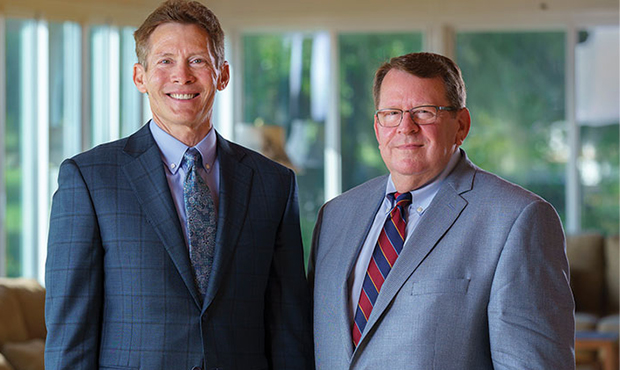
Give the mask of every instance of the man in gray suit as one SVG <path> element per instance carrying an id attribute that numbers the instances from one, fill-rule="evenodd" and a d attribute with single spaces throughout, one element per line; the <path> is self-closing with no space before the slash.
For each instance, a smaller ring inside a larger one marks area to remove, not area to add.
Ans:
<path id="1" fill-rule="evenodd" d="M 574 369 L 574 304 L 570 288 L 564 236 L 559 218 L 552 206 L 536 195 L 475 166 L 460 147 L 470 130 L 470 114 L 465 104 L 466 93 L 460 70 L 451 59 L 432 53 L 415 53 L 394 58 L 380 67 L 375 76 L 374 93 L 376 109 L 374 127 L 382 158 L 390 174 L 373 179 L 326 203 L 320 211 L 314 233 L 310 266 L 310 280 L 313 288 L 315 359 L 318 370 L 359 369 Z"/>
<path id="2" fill-rule="evenodd" d="M 148 93 L 153 119 L 130 137 L 100 146 L 65 161 L 59 170 L 59 187 L 53 199 L 46 270 L 46 319 L 48 330 L 45 358 L 46 370 L 141 369 L 313 369 L 310 297 L 304 270 L 295 177 L 293 171 L 220 137 L 211 124 L 214 95 L 229 83 L 229 65 L 224 59 L 224 36 L 218 20 L 211 11 L 196 1 L 170 0 L 155 10 L 135 33 L 138 62 L 134 67 L 134 81 L 140 92 Z"/>

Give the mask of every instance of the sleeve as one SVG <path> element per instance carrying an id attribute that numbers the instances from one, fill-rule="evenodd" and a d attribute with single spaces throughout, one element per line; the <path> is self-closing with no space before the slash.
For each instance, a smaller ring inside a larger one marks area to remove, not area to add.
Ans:
<path id="1" fill-rule="evenodd" d="M 48 332 L 45 349 L 45 369 L 50 370 L 64 369 L 79 370 L 90 370 L 98 368 L 98 359 L 101 324 L 103 257 L 101 239 L 94 207 L 86 184 L 78 167 L 74 161 L 70 159 L 61 164 L 58 180 L 59 187 L 53 198 L 50 222 L 45 280 L 46 286 L 46 298 L 45 313 Z"/>
<path id="2" fill-rule="evenodd" d="M 569 270 L 565 249 L 565 239 L 560 221 L 553 207 L 545 201 L 538 200 L 525 207 L 512 227 L 501 254 L 493 280 L 488 308 L 489 330 L 491 355 L 495 369 L 575 369 L 574 350 L 574 302 L 569 283 Z"/>
<path id="3" fill-rule="evenodd" d="M 293 172 L 289 170 L 290 182 L 285 210 L 278 229 L 266 295 L 266 309 L 265 316 L 267 332 L 267 353 L 271 353 L 269 369 L 314 369 L 311 319 L 310 314 L 310 298 L 307 280 L 304 270 L 303 249 L 300 227 L 296 180 Z"/>

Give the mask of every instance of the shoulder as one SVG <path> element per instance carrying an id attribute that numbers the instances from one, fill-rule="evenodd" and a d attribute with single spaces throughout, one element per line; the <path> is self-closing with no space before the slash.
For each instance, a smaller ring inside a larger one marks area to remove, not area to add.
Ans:
<path id="1" fill-rule="evenodd" d="M 66 162 L 74 162 L 78 167 L 95 165 L 118 164 L 118 156 L 122 154 L 127 138 L 118 140 L 98 145 L 90 149 L 76 155 L 64 161 Z"/>
<path id="2" fill-rule="evenodd" d="M 369 201 L 383 198 L 388 177 L 388 175 L 384 175 L 372 179 L 365 182 L 348 190 L 325 203 L 324 208 L 346 208 L 346 206 L 352 203 L 365 202 L 369 202 Z"/>
<path id="3" fill-rule="evenodd" d="M 487 204 L 522 203 L 526 204 L 539 201 L 546 202 L 540 196 L 527 189 L 500 176 L 491 172 L 482 169 L 470 161 L 465 154 L 462 159 L 446 180 L 454 189 L 466 199 L 470 200 L 481 201 Z"/>
<path id="4" fill-rule="evenodd" d="M 546 223 L 551 222 L 555 225 L 560 223 L 558 214 L 552 204 L 537 194 L 521 186 L 490 172 L 476 168 L 474 175 L 471 190 L 460 195 L 467 201 L 469 210 L 479 216 L 485 215 L 489 222 L 511 224 L 520 219 L 525 220 L 539 220 L 544 219 Z"/>
<path id="5" fill-rule="evenodd" d="M 488 199 L 493 199 L 504 202 L 515 203 L 522 203 L 526 204 L 539 201 L 546 202 L 542 197 L 527 189 L 517 184 L 503 178 L 495 174 L 478 168 L 475 174 L 473 190 L 473 194 L 483 196 Z"/>

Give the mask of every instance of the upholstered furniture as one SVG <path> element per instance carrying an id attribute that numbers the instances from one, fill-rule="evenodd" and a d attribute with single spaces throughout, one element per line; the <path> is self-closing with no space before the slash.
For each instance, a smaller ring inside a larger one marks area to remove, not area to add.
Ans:
<path id="1" fill-rule="evenodd" d="M 575 298 L 576 310 L 576 330 L 581 334 L 592 337 L 597 332 L 617 334 L 620 330 L 619 301 L 620 278 L 619 267 L 620 258 L 619 251 L 619 236 L 604 237 L 596 233 L 583 233 L 583 234 L 567 236 L 567 252 L 570 266 L 571 284 Z M 576 353 L 577 363 L 603 363 L 608 359 L 600 357 L 605 354 L 589 350 L 581 350 L 577 344 Z M 603 337 L 610 337 L 606 333 Z"/>
<path id="2" fill-rule="evenodd" d="M 44 315 L 45 290 L 36 280 L 23 278 L 0 278 L 0 370 L 44 370 L 43 356 L 46 331 Z"/>

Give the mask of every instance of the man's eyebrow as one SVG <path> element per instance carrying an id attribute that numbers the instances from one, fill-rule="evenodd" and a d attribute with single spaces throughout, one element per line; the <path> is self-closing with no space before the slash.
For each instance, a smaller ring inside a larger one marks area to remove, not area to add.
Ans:
<path id="1" fill-rule="evenodd" d="M 166 52 L 161 52 L 159 53 L 152 54 L 155 56 L 158 57 L 168 56 L 172 56 L 173 54 L 174 53 Z"/>
<path id="2" fill-rule="evenodd" d="M 161 52 L 159 53 L 154 53 L 153 56 L 160 57 L 164 57 L 173 56 L 177 55 L 175 53 L 167 52 Z M 209 56 L 209 52 L 207 51 L 195 51 L 197 52 L 189 53 L 190 56 Z"/>

